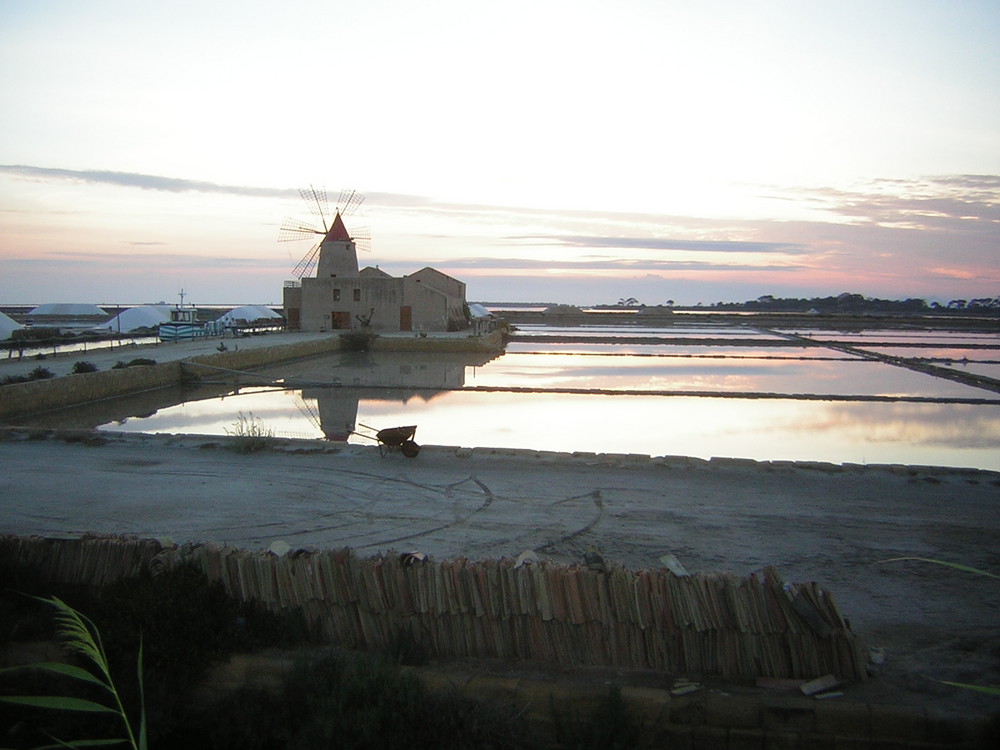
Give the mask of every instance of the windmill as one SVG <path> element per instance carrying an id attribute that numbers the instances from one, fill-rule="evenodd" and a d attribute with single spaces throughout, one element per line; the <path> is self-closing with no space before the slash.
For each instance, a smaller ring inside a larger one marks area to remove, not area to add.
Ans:
<path id="1" fill-rule="evenodd" d="M 293 218 L 286 218 L 281 227 L 278 238 L 278 242 L 299 241 L 306 239 L 314 239 L 317 235 L 321 238 L 302 258 L 292 271 L 295 277 L 299 279 L 312 273 L 316 265 L 323 240 L 334 225 L 337 218 L 352 214 L 361 206 L 365 198 L 353 190 L 342 190 L 332 219 L 329 210 L 326 189 L 311 186 L 307 189 L 299 189 L 299 193 L 313 217 L 313 222 L 309 223 Z M 370 252 L 370 234 L 368 228 L 361 228 L 351 239 L 362 251 Z"/>

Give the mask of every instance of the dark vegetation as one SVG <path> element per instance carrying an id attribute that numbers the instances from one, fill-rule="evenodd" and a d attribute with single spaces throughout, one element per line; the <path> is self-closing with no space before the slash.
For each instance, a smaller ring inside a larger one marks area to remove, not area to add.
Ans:
<path id="1" fill-rule="evenodd" d="M 209 711 L 199 711 L 190 717 L 172 746 L 243 750 L 247 748 L 282 748 L 309 750 L 316 748 L 497 748 L 527 748 L 526 727 L 510 707 L 492 706 L 464 696 L 429 693 L 415 676 L 388 659 L 376 657 L 350 657 L 325 655 L 311 662 L 300 661 L 287 678 L 281 690 L 243 689 L 221 700 Z"/>
<path id="2" fill-rule="evenodd" d="M 732 311 L 837 314 L 871 314 L 894 315 L 948 314 L 983 317 L 1000 317 L 1000 297 L 951 300 L 945 304 L 934 301 L 929 303 L 922 298 L 908 298 L 901 300 L 888 300 L 846 292 L 835 296 L 804 298 L 786 298 L 764 295 L 755 299 L 742 302 L 717 302 L 707 306 L 712 310 Z M 620 298 L 615 305 L 596 305 L 595 309 L 643 308 L 647 307 L 634 297 Z M 662 306 L 676 310 L 674 300 L 667 300 Z M 699 302 L 695 307 L 707 307 Z"/>
<path id="3" fill-rule="evenodd" d="M 4 375 L 0 380 L 0 386 L 15 383 L 22 383 L 39 380 L 54 378 L 55 374 L 43 366 L 39 365 L 26 375 Z M 156 360 L 144 358 L 137 358 L 126 362 L 118 361 L 111 369 L 121 369 L 138 366 L 156 365 Z M 99 368 L 92 363 L 85 361 L 77 361 L 70 372 L 74 374 L 97 372 Z M 38 358 L 44 359 L 43 355 Z"/>
<path id="4" fill-rule="evenodd" d="M 362 328 L 363 329 L 353 330 L 340 334 L 339 338 L 344 351 L 369 351 L 374 341 L 378 338 L 378 334 L 370 329 Z"/>
<path id="5" fill-rule="evenodd" d="M 275 748 L 545 748 L 637 747 L 641 730 L 614 689 L 594 710 L 582 716 L 551 707 L 557 745 L 539 740 L 517 706 L 483 701 L 455 693 L 431 692 L 401 664 L 424 659 L 413 639 L 402 636 L 386 654 L 360 654 L 321 648 L 310 640 L 304 619 L 298 614 L 281 615 L 228 597 L 220 582 L 210 583 L 199 570 L 181 565 L 154 575 L 148 571 L 98 590 L 43 581 L 31 570 L 20 568 L 0 570 L 0 631 L 5 647 L 13 642 L 57 641 L 51 608 L 32 597 L 57 596 L 96 623 L 128 715 L 138 717 L 141 705 L 136 673 L 140 639 L 144 656 L 144 702 L 149 730 L 149 746 L 160 750 L 198 748 L 253 750 Z M 51 737 L 76 741 L 114 736 L 116 716 L 52 710 L 0 703 L 0 746 L 24 749 L 52 743 Z M 208 697 L 197 692 L 208 670 L 233 655 L 267 648 L 286 649 L 302 655 L 278 689 L 246 687 Z M 0 675 L 0 695 L 70 695 L 94 699 L 81 683 L 29 669 Z"/>
<path id="6" fill-rule="evenodd" d="M 576 750 L 633 750 L 643 747 L 644 726 L 642 722 L 630 713 L 618 687 L 613 685 L 609 690 L 609 694 L 592 710 L 584 715 L 578 713 L 560 712 L 553 702 L 551 707 L 556 737 L 559 746 Z"/>
<path id="7" fill-rule="evenodd" d="M 110 369 L 121 369 L 138 366 L 150 366 L 156 364 L 156 360 L 145 358 L 136 358 L 126 362 L 119 361 Z"/>
<path id="8" fill-rule="evenodd" d="M 719 302 L 712 305 L 712 309 L 769 312 L 788 312 L 849 313 L 894 314 L 948 313 L 970 315 L 1000 317 L 1000 297 L 953 300 L 944 305 L 937 302 L 927 303 L 924 299 L 912 298 L 901 300 L 890 300 L 868 297 L 859 294 L 846 292 L 836 296 L 805 298 L 783 298 L 765 295 L 753 300 L 740 303 L 729 303 Z"/>
<path id="9" fill-rule="evenodd" d="M 90 362 L 84 361 L 77 361 L 74 365 L 71 372 L 74 374 L 97 372 L 98 370 L 97 366 Z"/>
<path id="10" fill-rule="evenodd" d="M 20 383 L 47 379 L 55 377 L 54 373 L 42 366 L 38 366 L 31 371 L 28 375 L 5 375 L 0 381 L 0 385 L 4 385 L 14 383 Z"/>
<path id="11" fill-rule="evenodd" d="M 167 747 L 158 740 L 169 738 L 190 708 L 192 690 L 210 667 L 225 659 L 229 653 L 251 651 L 266 647 L 289 647 L 307 642 L 305 625 L 300 616 L 279 616 L 253 604 L 240 603 L 228 597 L 219 583 L 209 583 L 201 572 L 184 565 L 154 577 L 148 571 L 135 578 L 123 579 L 97 592 L 85 587 L 50 584 L 40 580 L 28 569 L 9 569 L 0 573 L 0 630 L 4 641 L 56 641 L 50 609 L 29 596 L 57 596 L 92 619 L 100 630 L 116 682 L 126 697 L 126 708 L 137 710 L 138 688 L 135 678 L 136 658 L 141 637 L 144 654 L 146 706 L 152 731 L 151 747 Z M 87 714 L 68 714 L 0 704 L 0 745 L 8 747 L 33 747 L 46 742 L 45 732 L 61 737 L 101 737 L 107 720 Z M 1 694 L 58 694 L 63 687 L 69 695 L 79 690 L 76 683 L 56 684 L 57 680 L 28 671 L 5 675 L 0 680 Z"/>

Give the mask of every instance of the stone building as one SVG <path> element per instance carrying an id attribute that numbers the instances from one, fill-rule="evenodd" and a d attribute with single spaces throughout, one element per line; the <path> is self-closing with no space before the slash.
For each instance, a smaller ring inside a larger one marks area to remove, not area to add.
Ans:
<path id="1" fill-rule="evenodd" d="M 393 277 L 377 268 L 369 267 L 359 270 L 356 246 L 338 212 L 321 244 L 315 277 L 306 277 L 285 284 L 283 296 L 284 313 L 289 330 L 308 331 L 346 330 L 364 327 L 389 331 L 437 331 L 460 330 L 468 326 L 465 284 L 428 266 L 404 277 Z"/>

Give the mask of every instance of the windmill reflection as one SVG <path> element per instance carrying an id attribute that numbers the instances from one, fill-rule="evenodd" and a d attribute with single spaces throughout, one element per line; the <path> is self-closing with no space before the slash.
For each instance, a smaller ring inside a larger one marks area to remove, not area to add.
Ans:
<path id="1" fill-rule="evenodd" d="M 299 394 L 299 409 L 322 433 L 326 440 L 344 442 L 356 431 L 359 401 L 392 401 L 404 404 L 414 397 L 429 400 L 439 393 L 462 388 L 466 385 L 466 368 L 482 366 L 499 355 L 492 354 L 454 353 L 388 353 L 353 352 L 341 356 L 335 367 L 324 370 L 330 383 L 302 388 Z M 306 372 L 285 380 L 289 383 L 311 376 L 318 384 L 324 372 L 311 365 Z"/>

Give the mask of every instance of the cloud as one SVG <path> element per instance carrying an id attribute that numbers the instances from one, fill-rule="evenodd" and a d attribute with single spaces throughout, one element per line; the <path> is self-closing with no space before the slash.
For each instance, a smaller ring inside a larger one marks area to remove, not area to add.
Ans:
<path id="1" fill-rule="evenodd" d="M 686 240 L 666 238 L 619 237 L 598 236 L 555 236 L 522 237 L 513 239 L 539 239 L 576 247 L 596 247 L 622 249 L 642 249 L 687 251 L 721 253 L 771 253 L 802 254 L 809 251 L 805 246 L 791 243 L 771 243 L 767 242 Z"/>
<path id="2" fill-rule="evenodd" d="M 43 181 L 63 180 L 178 193 L 195 192 L 267 198 L 299 198 L 299 189 L 232 185 L 164 176 L 104 170 L 75 170 L 24 165 L 0 165 L 0 173 Z M 384 206 L 401 206 L 418 209 L 432 206 L 433 201 L 419 196 L 391 193 L 365 193 L 366 198 Z M 444 209 L 452 204 L 437 204 Z"/>
<path id="3" fill-rule="evenodd" d="M 770 265 L 728 264 L 709 262 L 681 261 L 641 258 L 594 258 L 577 260 L 502 258 L 465 257 L 438 260 L 433 263 L 435 268 L 450 269 L 505 271 L 535 271 L 539 274 L 554 271 L 614 271 L 634 273 L 642 271 L 650 272 L 715 270 L 736 271 L 793 271 L 804 270 L 803 266 L 774 264 Z M 382 269 L 401 267 L 400 263 L 380 263 Z"/>
<path id="4" fill-rule="evenodd" d="M 170 192 L 193 192 L 216 193 L 258 197 L 280 197 L 297 196 L 297 190 L 268 188 L 227 185 L 209 182 L 135 173 L 95 170 L 75 170 L 39 167 L 26 165 L 0 165 L 0 173 L 42 180 L 68 180 Z"/>
<path id="5" fill-rule="evenodd" d="M 929 272 L 943 277 L 955 279 L 970 280 L 976 278 L 976 274 L 966 269 L 941 267 L 936 267 L 928 269 Z"/>
<path id="6" fill-rule="evenodd" d="M 872 223 L 880 226 L 935 230 L 955 230 L 968 231 L 974 227 L 982 231 L 993 231 L 1000 222 L 1000 175 L 948 175 L 908 179 L 880 179 L 870 181 L 853 190 L 830 188 L 798 189 L 793 191 L 793 197 L 804 199 L 830 213 L 865 223 Z"/>
<path id="7" fill-rule="evenodd" d="M 27 270 L 51 268 L 57 265 L 63 268 L 75 267 L 114 268 L 121 270 L 159 271 L 169 271 L 181 268 L 217 269 L 222 270 L 234 267 L 268 269 L 284 269 L 285 265 L 283 258 L 257 258 L 242 256 L 224 256 L 193 253 L 159 252 L 154 251 L 125 255 L 119 253 L 84 251 L 50 251 L 39 256 L 6 258 L 3 264 L 9 269 Z"/>

